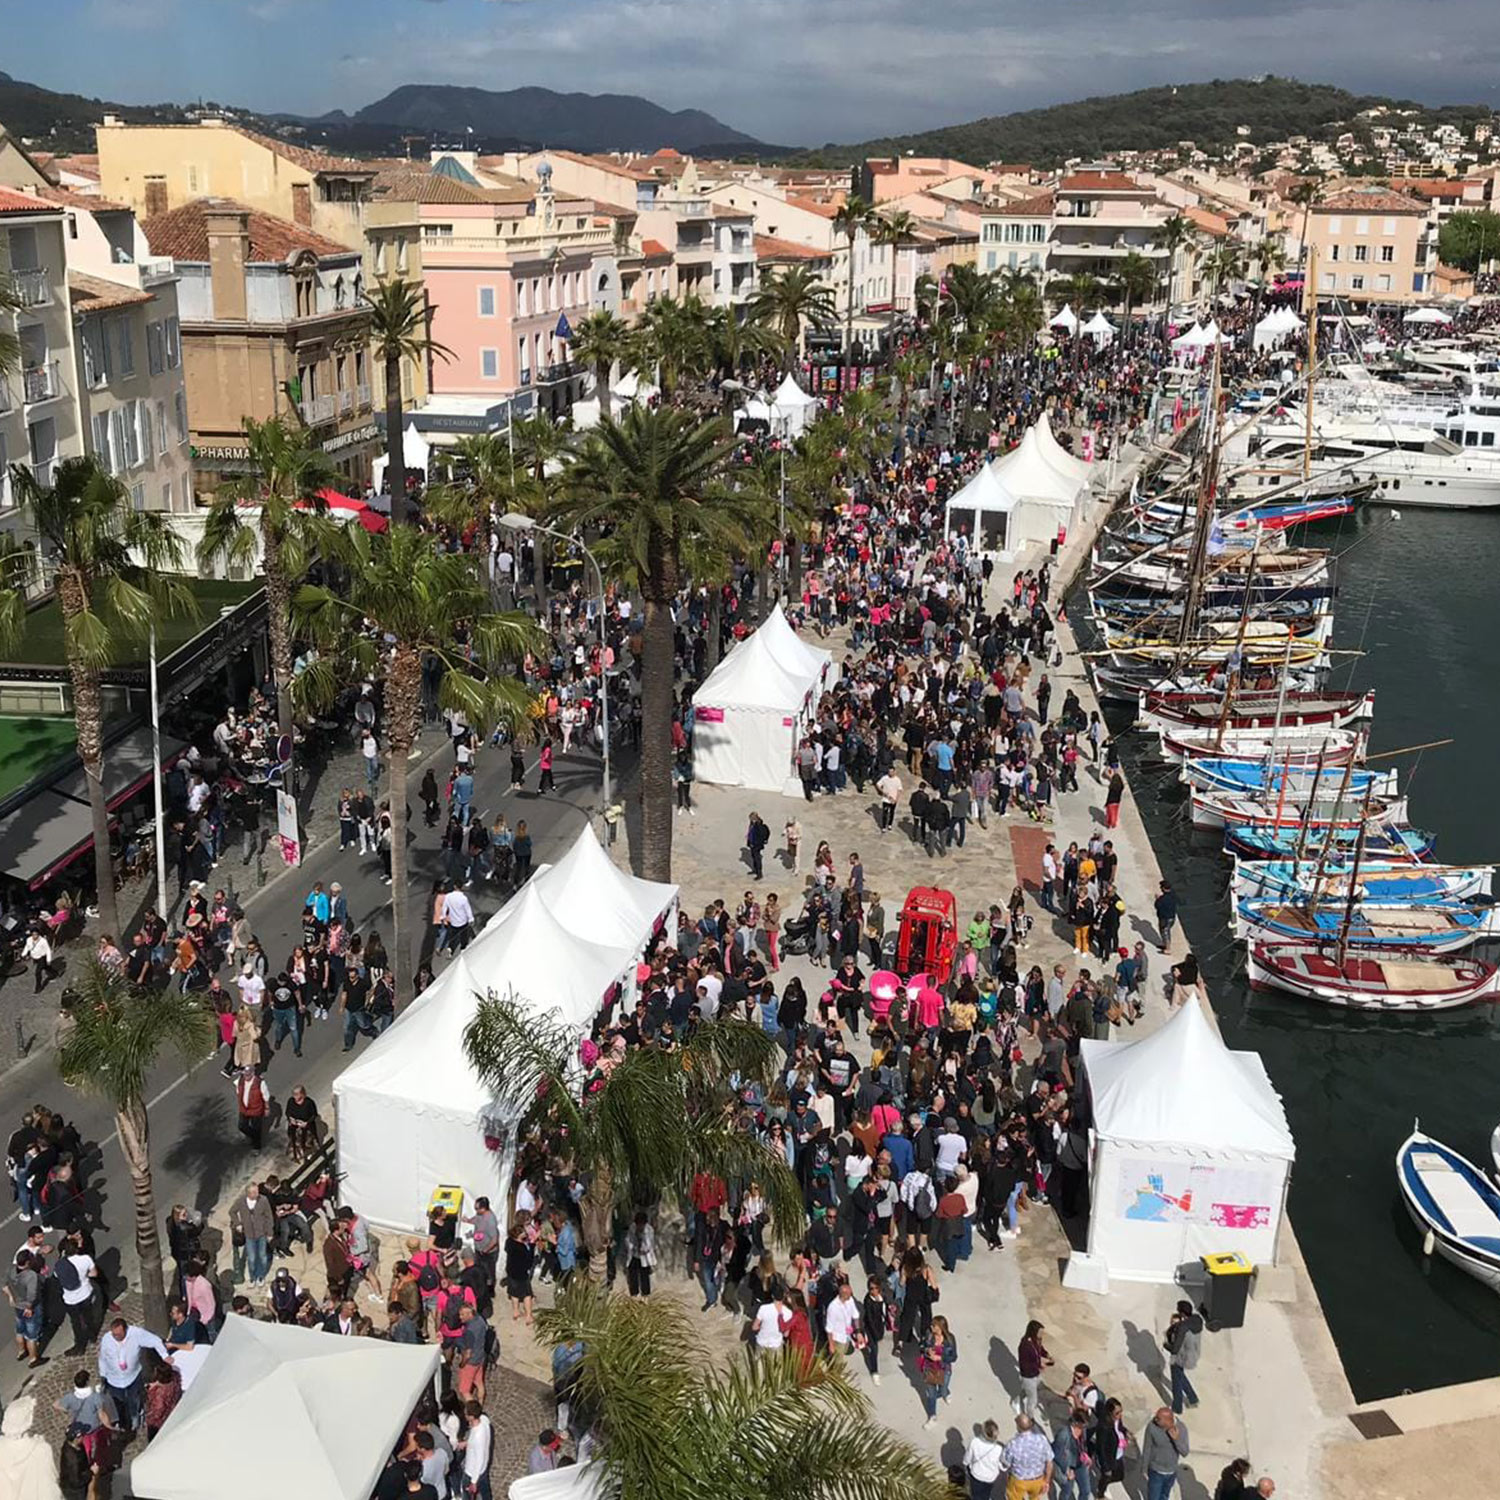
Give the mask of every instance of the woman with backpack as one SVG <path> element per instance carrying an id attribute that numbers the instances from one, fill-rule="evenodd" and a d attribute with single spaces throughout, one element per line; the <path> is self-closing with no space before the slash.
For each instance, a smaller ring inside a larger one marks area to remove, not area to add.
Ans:
<path id="1" fill-rule="evenodd" d="M 932 1318 L 931 1330 L 917 1361 L 922 1380 L 921 1390 L 927 1417 L 924 1427 L 930 1428 L 936 1425 L 938 1402 L 949 1398 L 953 1366 L 958 1356 L 957 1338 L 952 1334 L 945 1317 L 939 1315 Z"/>

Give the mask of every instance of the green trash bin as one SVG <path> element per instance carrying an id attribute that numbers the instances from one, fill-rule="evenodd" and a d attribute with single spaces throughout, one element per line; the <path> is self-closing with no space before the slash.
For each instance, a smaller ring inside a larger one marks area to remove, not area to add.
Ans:
<path id="1" fill-rule="evenodd" d="M 1214 1331 L 1226 1328 L 1239 1328 L 1244 1325 L 1247 1302 L 1255 1267 L 1238 1252 L 1204 1255 L 1201 1259 L 1206 1281 L 1203 1303 L 1203 1312 L 1207 1326 Z"/>

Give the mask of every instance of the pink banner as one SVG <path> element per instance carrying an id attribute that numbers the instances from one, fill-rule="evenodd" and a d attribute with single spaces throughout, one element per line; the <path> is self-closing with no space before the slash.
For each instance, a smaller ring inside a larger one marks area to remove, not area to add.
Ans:
<path id="1" fill-rule="evenodd" d="M 720 708 L 708 707 L 701 707 L 696 710 L 695 717 L 702 722 L 711 723 L 723 722 L 725 717 L 724 710 Z"/>

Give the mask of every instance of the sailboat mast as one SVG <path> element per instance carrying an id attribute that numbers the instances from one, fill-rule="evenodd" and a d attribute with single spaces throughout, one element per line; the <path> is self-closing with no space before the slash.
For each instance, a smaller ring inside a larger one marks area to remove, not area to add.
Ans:
<path id="1" fill-rule="evenodd" d="M 1344 965 L 1347 953 L 1348 941 L 1357 902 L 1359 873 L 1365 849 L 1371 796 L 1373 782 L 1367 785 L 1362 808 L 1361 824 L 1355 848 L 1353 864 L 1349 877 L 1349 890 L 1339 934 L 1336 961 L 1341 970 Z"/>
<path id="2" fill-rule="evenodd" d="M 1335 843 L 1339 816 L 1353 771 L 1352 757 L 1345 765 L 1343 774 L 1315 871 L 1313 886 L 1313 906 L 1320 900 L 1323 879 L 1329 854 Z M 1309 795 L 1308 812 L 1310 823 L 1316 798 L 1316 790 Z"/>
<path id="3" fill-rule="evenodd" d="M 1216 342 L 1208 408 L 1209 422 L 1205 436 L 1212 440 L 1206 443 L 1203 469 L 1198 496 L 1197 519 L 1189 558 L 1188 587 L 1178 638 L 1179 646 L 1183 645 L 1195 635 L 1203 595 L 1209 538 L 1214 513 L 1213 505 L 1218 473 L 1220 433 L 1220 346 Z"/>
<path id="4" fill-rule="evenodd" d="M 1307 320 L 1308 339 L 1307 352 L 1307 377 L 1303 469 L 1303 482 L 1310 480 L 1314 429 L 1315 376 L 1317 357 L 1317 336 L 1318 332 L 1317 299 L 1315 288 L 1317 251 L 1315 245 L 1307 248 L 1304 293 L 1304 304 Z"/>

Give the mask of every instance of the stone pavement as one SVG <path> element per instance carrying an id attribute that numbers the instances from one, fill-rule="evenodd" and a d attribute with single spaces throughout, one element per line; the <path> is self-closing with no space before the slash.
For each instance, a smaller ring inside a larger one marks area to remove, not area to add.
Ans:
<path id="1" fill-rule="evenodd" d="M 1175 1287 L 1116 1283 L 1104 1297 L 1063 1288 L 1060 1275 L 1070 1247 L 1053 1212 L 1034 1207 L 1024 1219 L 1022 1237 L 994 1253 L 977 1241 L 973 1258 L 942 1278 L 939 1310 L 949 1316 L 960 1347 L 950 1400 L 933 1432 L 924 1431 L 918 1375 L 909 1365 L 898 1376 L 887 1353 L 887 1377 L 875 1388 L 858 1360 L 853 1377 L 884 1421 L 946 1464 L 957 1462 L 979 1424 L 992 1417 L 1010 1432 L 1009 1400 L 1020 1392 L 1014 1350 L 1029 1318 L 1040 1319 L 1055 1363 L 1047 1384 L 1060 1393 L 1074 1361 L 1088 1362 L 1101 1389 L 1122 1400 L 1130 1429 L 1139 1434 L 1164 1398 L 1166 1374 L 1160 1339 L 1179 1294 Z M 789 916 L 799 908 L 801 884 L 781 849 L 783 824 L 794 811 L 802 823 L 804 871 L 821 839 L 830 842 L 840 875 L 852 850 L 863 856 L 867 888 L 882 893 L 890 931 L 909 888 L 930 882 L 955 893 L 961 927 L 973 913 L 1006 902 L 1018 877 L 1028 884 L 1035 924 L 1020 966 L 1064 961 L 1076 973 L 1070 931 L 1034 904 L 1035 877 L 1041 842 L 1083 842 L 1103 821 L 1102 785 L 1086 765 L 1077 792 L 1058 795 L 1052 824 L 1040 826 L 1020 814 L 970 825 L 965 848 L 929 858 L 901 830 L 879 833 L 872 794 L 819 795 L 815 801 L 694 783 L 697 815 L 676 817 L 673 870 L 691 915 L 717 897 L 734 907 L 753 882 L 743 841 L 750 811 L 758 811 L 773 832 L 759 897 L 776 890 Z M 1354 1437 L 1346 1419 L 1353 1401 L 1289 1225 L 1278 1272 L 1263 1276 L 1244 1328 L 1207 1336 L 1195 1382 L 1202 1400 L 1185 1418 L 1194 1451 L 1183 1467 L 1180 1494 L 1191 1500 L 1211 1494 L 1221 1470 L 1233 1457 L 1248 1456 L 1255 1474 L 1271 1473 L 1282 1496 L 1317 1495 L 1322 1450 L 1334 1437 Z M 1120 861 L 1118 885 L 1127 908 L 1120 941 L 1144 938 L 1154 951 L 1144 1019 L 1116 1039 L 1136 1040 L 1167 1018 L 1159 980 L 1171 959 L 1157 955 L 1152 903 L 1161 875 L 1129 791 L 1113 839 Z M 1058 612 L 1063 665 L 1049 671 L 1056 705 L 1072 686 L 1087 711 L 1097 705 L 1069 628 Z M 1105 509 L 1097 500 L 1091 516 L 1054 562 L 1055 595 L 1085 562 Z M 799 973 L 814 1001 L 827 975 L 800 957 L 787 960 L 782 977 Z M 1041 556 L 997 569 L 992 587 L 1007 587 L 1015 569 L 1043 561 Z M 1116 490 L 1126 489 L 1142 455 L 1136 452 L 1120 465 Z M 1047 1404 L 1050 1417 L 1062 1409 L 1056 1393 Z M 1134 1465 L 1126 1489 L 1137 1493 Z"/>

